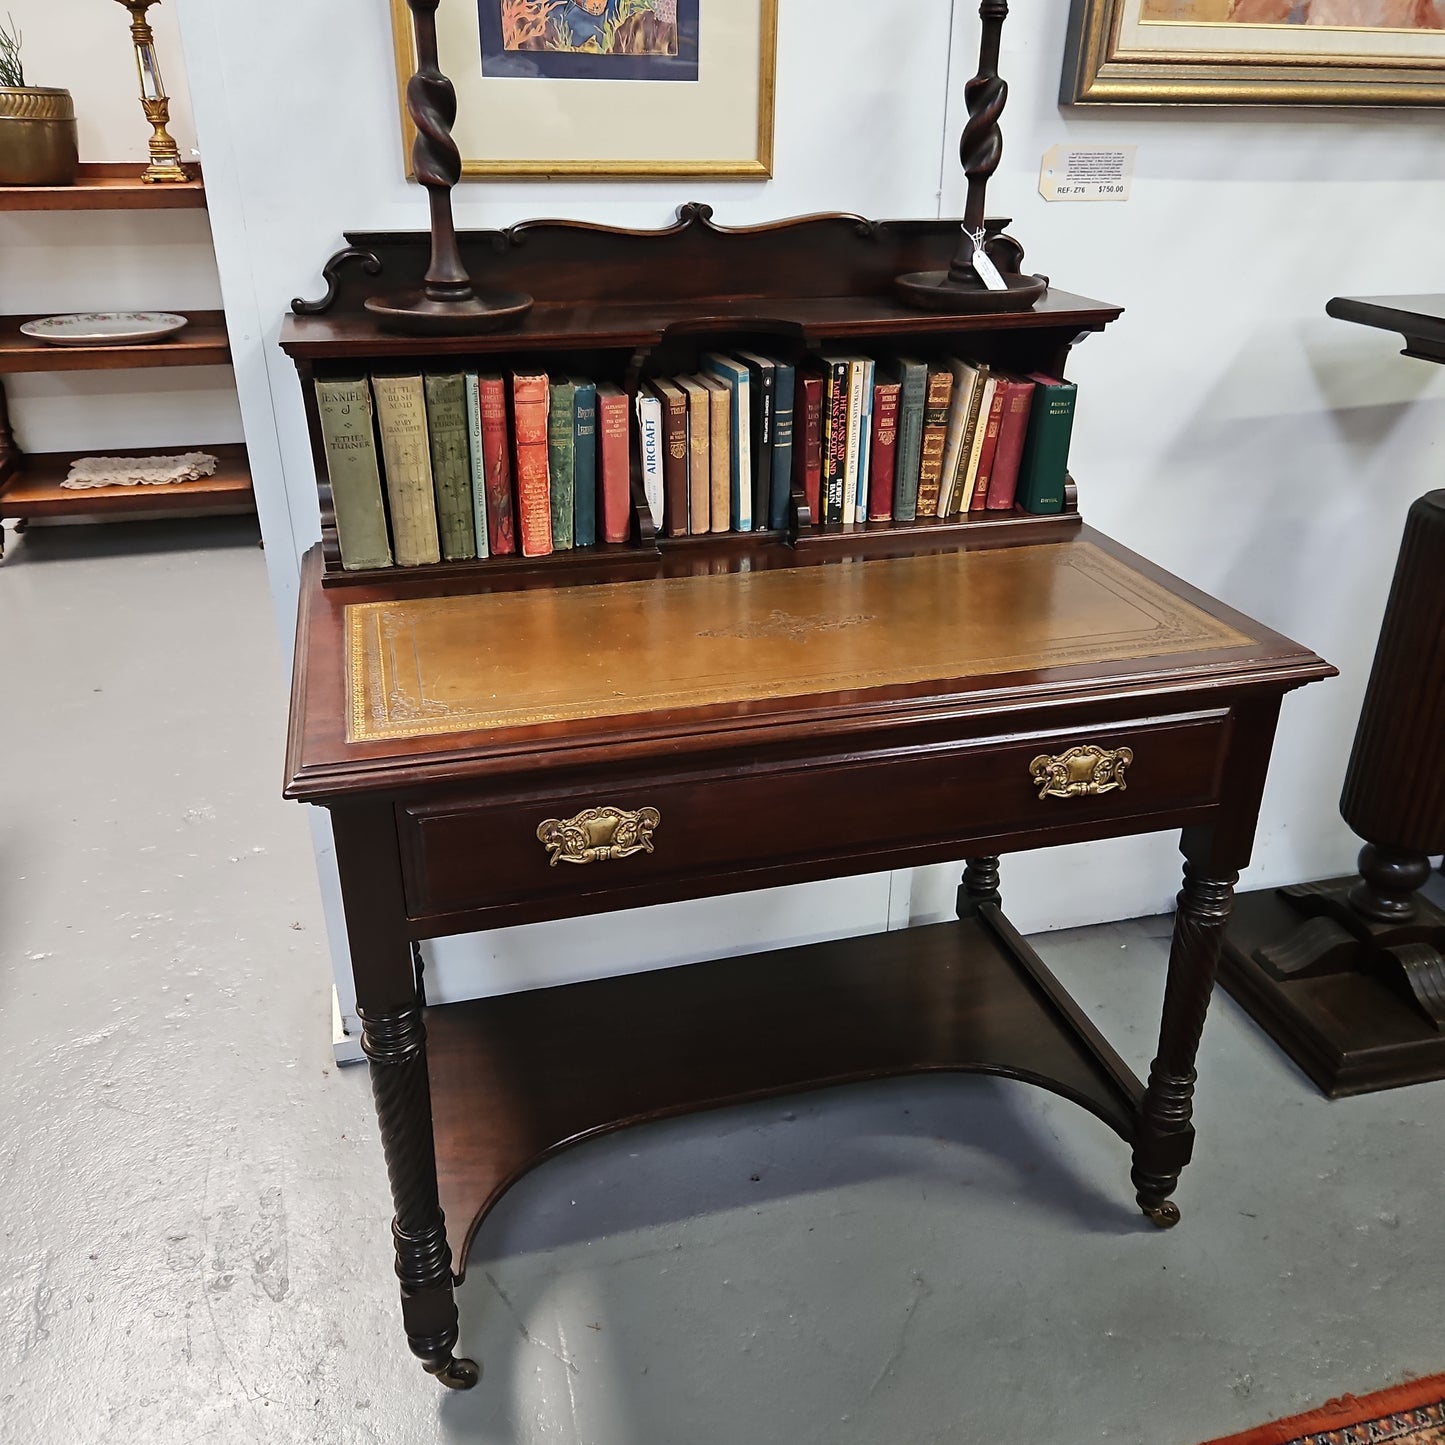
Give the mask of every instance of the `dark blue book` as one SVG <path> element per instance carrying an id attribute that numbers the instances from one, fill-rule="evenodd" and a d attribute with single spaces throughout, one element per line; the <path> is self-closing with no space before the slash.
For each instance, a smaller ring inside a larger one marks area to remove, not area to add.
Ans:
<path id="1" fill-rule="evenodd" d="M 785 529 L 788 523 L 793 471 L 793 463 L 796 373 L 794 367 L 779 361 L 776 365 L 774 389 L 773 452 L 769 525 L 775 529 Z"/>
<path id="2" fill-rule="evenodd" d="M 582 378 L 573 378 L 575 386 L 574 511 L 574 544 L 578 547 L 594 545 L 597 540 L 597 390 L 595 382 Z"/>
<path id="3" fill-rule="evenodd" d="M 748 367 L 751 379 L 753 463 L 753 499 L 752 508 L 753 528 L 760 531 L 770 525 L 775 411 L 775 394 L 777 363 L 770 358 L 746 351 L 735 352 L 738 360 Z"/>
<path id="4" fill-rule="evenodd" d="M 732 357 L 719 353 L 707 353 L 700 358 L 703 371 L 724 381 L 731 389 L 731 526 L 733 531 L 746 532 L 753 530 L 752 496 L 751 373 L 747 365 Z"/>

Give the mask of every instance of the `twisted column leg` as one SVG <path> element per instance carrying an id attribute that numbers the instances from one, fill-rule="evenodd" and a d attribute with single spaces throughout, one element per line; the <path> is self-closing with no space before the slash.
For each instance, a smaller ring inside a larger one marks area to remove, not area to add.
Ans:
<path id="1" fill-rule="evenodd" d="M 363 1026 L 361 1044 L 367 1058 L 395 1211 L 393 1234 L 404 1321 L 410 1349 L 442 1384 L 454 1389 L 470 1389 L 480 1380 L 480 1370 L 472 1360 L 457 1358 L 453 1352 L 458 1339 L 458 1314 L 454 1299 L 451 1260 L 438 1193 L 423 1015 L 419 1005 L 385 1013 L 361 1013 Z"/>
<path id="2" fill-rule="evenodd" d="M 972 917 L 983 904 L 1001 905 L 1000 881 L 1000 860 L 996 855 L 967 859 L 962 881 L 957 898 L 957 913 L 960 918 Z"/>
<path id="3" fill-rule="evenodd" d="M 1179 1210 L 1170 1198 L 1193 1151 L 1192 1101 L 1196 1078 L 1195 1061 L 1238 874 L 1233 872 L 1212 875 L 1193 862 L 1187 862 L 1175 920 L 1158 1049 L 1141 1107 L 1131 1173 L 1140 1210 L 1156 1225 L 1165 1229 L 1179 1222 Z"/>

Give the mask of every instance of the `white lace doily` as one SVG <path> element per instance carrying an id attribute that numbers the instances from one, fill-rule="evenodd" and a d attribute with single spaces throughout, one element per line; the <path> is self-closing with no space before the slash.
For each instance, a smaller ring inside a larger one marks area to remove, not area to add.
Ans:
<path id="1" fill-rule="evenodd" d="M 60 486 L 70 489 L 85 489 L 114 486 L 163 485 L 193 480 L 214 474 L 217 466 L 217 457 L 203 452 L 188 452 L 183 454 L 140 457 L 116 457 L 94 456 L 82 457 L 73 462 L 68 475 Z"/>

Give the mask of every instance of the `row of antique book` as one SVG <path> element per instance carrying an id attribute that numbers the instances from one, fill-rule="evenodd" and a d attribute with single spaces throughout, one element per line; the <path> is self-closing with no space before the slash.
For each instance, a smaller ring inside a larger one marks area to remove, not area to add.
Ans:
<path id="1" fill-rule="evenodd" d="M 936 362 L 829 354 L 795 365 L 752 352 L 704 354 L 698 374 L 645 381 L 633 399 L 617 384 L 537 372 L 389 374 L 316 380 L 316 397 L 344 569 L 422 565 L 520 553 L 532 557 L 629 538 L 634 423 L 644 495 L 657 528 L 673 536 L 786 528 L 793 489 L 801 489 L 815 525 L 958 518 L 989 511 L 1057 512 L 1062 508 L 1075 395 L 1074 385 L 1039 373 L 1021 377 L 963 358 Z"/>

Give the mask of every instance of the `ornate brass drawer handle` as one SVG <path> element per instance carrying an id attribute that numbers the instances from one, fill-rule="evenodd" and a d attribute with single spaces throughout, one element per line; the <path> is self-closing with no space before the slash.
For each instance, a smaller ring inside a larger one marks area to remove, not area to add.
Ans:
<path id="1" fill-rule="evenodd" d="M 1126 791 L 1125 770 L 1134 760 L 1133 749 L 1126 747 L 1110 750 L 1089 744 L 1076 746 L 1057 756 L 1040 755 L 1030 763 L 1030 772 L 1034 782 L 1040 786 L 1039 799 L 1094 796 L 1117 790 Z"/>
<path id="2" fill-rule="evenodd" d="M 559 863 L 586 864 L 625 858 L 642 852 L 653 853 L 652 834 L 660 823 L 660 812 L 647 806 L 632 813 L 609 805 L 586 810 L 567 820 L 548 819 L 537 827 L 537 836 L 547 849 L 553 868 Z"/>

